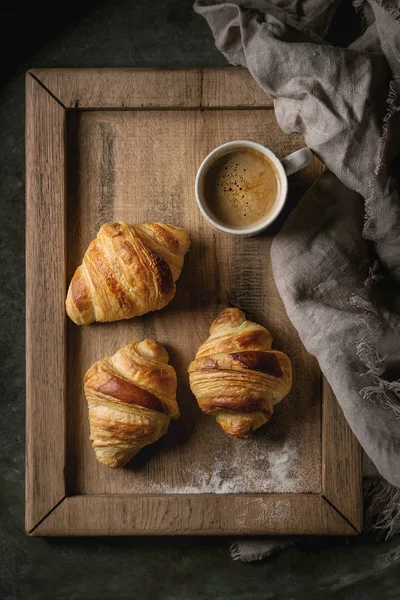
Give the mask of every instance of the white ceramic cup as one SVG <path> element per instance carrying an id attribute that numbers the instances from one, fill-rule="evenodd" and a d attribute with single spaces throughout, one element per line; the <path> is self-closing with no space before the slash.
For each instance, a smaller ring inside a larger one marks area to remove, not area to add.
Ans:
<path id="1" fill-rule="evenodd" d="M 197 203 L 202 214 L 209 223 L 216 228 L 226 233 L 247 237 L 255 235 L 266 229 L 279 215 L 285 203 L 288 189 L 288 176 L 309 164 L 313 159 L 313 155 L 310 149 L 306 148 L 301 149 L 294 152 L 283 159 L 279 160 L 272 151 L 260 144 L 255 142 L 242 140 L 238 140 L 229 142 L 219 146 L 209 153 L 203 161 L 197 173 L 195 184 L 195 192 Z M 274 209 L 266 215 L 264 220 L 256 225 L 247 229 L 235 229 L 227 226 L 213 217 L 207 209 L 207 203 L 204 201 L 203 182 L 204 175 L 215 160 L 223 155 L 243 147 L 253 148 L 263 154 L 272 161 L 280 177 L 280 190 L 279 195 L 276 199 Z"/>

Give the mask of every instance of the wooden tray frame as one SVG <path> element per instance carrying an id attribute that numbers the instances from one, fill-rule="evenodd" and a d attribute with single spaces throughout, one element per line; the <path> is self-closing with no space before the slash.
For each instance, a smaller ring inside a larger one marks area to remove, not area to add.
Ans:
<path id="1" fill-rule="evenodd" d="M 244 69 L 227 67 L 216 69 L 161 70 L 151 69 L 35 69 L 26 74 L 26 356 L 27 380 L 26 531 L 32 535 L 79 535 L 198 534 L 202 535 L 285 534 L 327 534 L 356 535 L 362 528 L 362 474 L 361 451 L 326 381 L 322 378 L 322 490 L 314 494 L 177 494 L 172 496 L 154 495 L 68 495 L 66 483 L 66 317 L 64 307 L 66 292 L 66 123 L 68 110 L 182 109 L 243 108 L 271 109 L 273 104 Z"/>

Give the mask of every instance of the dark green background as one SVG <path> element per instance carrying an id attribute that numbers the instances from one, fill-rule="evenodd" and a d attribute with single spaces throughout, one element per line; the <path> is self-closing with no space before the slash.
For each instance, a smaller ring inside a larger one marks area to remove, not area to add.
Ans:
<path id="1" fill-rule="evenodd" d="M 0 597 L 4 600 L 69 599 L 73 600 L 134 599 L 144 600 L 209 599 L 249 600 L 254 599 L 292 600 L 302 598 L 368 600 L 400 599 L 400 537 L 384 544 L 365 539 L 316 538 L 305 540 L 264 562 L 249 564 L 233 562 L 229 554 L 230 538 L 132 538 L 52 539 L 30 538 L 24 532 L 24 419 L 25 415 L 24 334 L 24 72 L 31 67 L 145 67 L 221 66 L 226 62 L 216 50 L 206 23 L 192 12 L 191 3 L 184 0 L 155 1 L 110 0 L 105 2 L 32 3 L 27 7 L 21 1 L 3 3 L 0 9 L 0 54 L 2 58 L 0 120 L 0 203 L 1 232 L 0 295 L 1 342 L 0 510 Z"/>

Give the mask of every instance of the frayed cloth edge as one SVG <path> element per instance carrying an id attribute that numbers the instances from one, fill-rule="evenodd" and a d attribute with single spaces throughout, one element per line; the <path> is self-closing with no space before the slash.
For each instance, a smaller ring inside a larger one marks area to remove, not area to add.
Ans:
<path id="1" fill-rule="evenodd" d="M 247 553 L 242 551 L 240 547 L 240 542 L 236 542 L 230 546 L 230 550 L 231 556 L 234 561 L 248 562 L 259 561 L 271 555 L 271 551 L 267 549 L 265 551 L 261 550 Z M 272 551 L 274 553 L 279 550 L 277 549 Z"/>
<path id="2" fill-rule="evenodd" d="M 387 357 L 380 354 L 375 340 L 379 337 L 379 333 L 382 327 L 382 322 L 379 313 L 365 294 L 359 295 L 353 295 L 350 299 L 351 304 L 362 311 L 361 318 L 366 328 L 366 332 L 356 343 L 356 355 L 366 369 L 365 375 L 371 376 L 374 381 L 370 385 L 363 387 L 359 392 L 363 399 L 367 400 L 378 401 L 386 408 L 393 411 L 396 418 L 400 418 L 400 380 L 389 381 L 383 377 L 385 370 L 385 361 Z M 376 260 L 369 270 L 369 274 L 364 284 L 367 290 L 370 290 L 373 285 L 383 278 L 379 272 L 379 265 Z"/>
<path id="3" fill-rule="evenodd" d="M 368 185 L 370 192 L 367 198 L 365 198 L 365 213 L 363 231 L 363 238 L 373 241 L 375 232 L 375 215 L 378 192 L 378 184 L 377 179 L 380 174 L 385 161 L 385 157 L 389 136 L 390 122 L 394 114 L 400 110 L 400 106 L 396 105 L 395 101 L 398 95 L 398 91 L 397 87 L 400 80 L 400 76 L 394 76 L 390 81 L 387 98 L 387 106 L 386 113 L 382 122 L 382 131 L 377 154 L 377 163 Z"/>
<path id="4" fill-rule="evenodd" d="M 392 5 L 389 4 L 383 0 L 383 1 L 378 2 L 375 0 L 375 4 L 378 4 L 385 12 L 396 19 L 394 20 L 400 20 L 400 10 L 396 7 Z"/>
<path id="5" fill-rule="evenodd" d="M 400 81 L 400 76 L 395 76 L 390 80 L 387 98 L 387 109 L 382 124 L 382 132 L 377 157 L 377 166 L 375 170 L 375 176 L 378 176 L 385 161 L 385 157 L 386 147 L 389 136 L 390 121 L 394 114 L 400 110 L 400 106 L 396 106 L 395 101 L 398 94 L 397 85 Z"/>
<path id="6" fill-rule="evenodd" d="M 367 0 L 353 0 L 353 6 L 356 12 L 359 15 L 361 23 L 361 35 L 364 33 L 367 27 L 367 23 L 365 15 L 365 1 Z"/>
<path id="7" fill-rule="evenodd" d="M 388 540 L 400 532 L 400 489 L 395 487 L 385 480 L 367 480 L 364 481 L 364 497 L 368 505 L 365 514 L 364 530 L 374 532 L 378 534 L 378 538 L 382 538 Z"/>
<path id="8" fill-rule="evenodd" d="M 277 553 L 277 552 L 293 545 L 299 540 L 301 539 L 300 536 L 287 537 L 283 536 L 281 539 L 261 538 L 249 538 L 243 541 L 239 540 L 231 544 L 230 551 L 232 559 L 243 562 L 249 562 L 258 561 Z"/>

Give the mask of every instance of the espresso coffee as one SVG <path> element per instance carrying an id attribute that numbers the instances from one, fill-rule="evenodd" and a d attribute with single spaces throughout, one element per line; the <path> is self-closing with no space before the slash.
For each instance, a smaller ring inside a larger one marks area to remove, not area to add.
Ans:
<path id="1" fill-rule="evenodd" d="M 220 156 L 213 162 L 205 173 L 203 179 L 203 196 L 205 205 L 211 217 L 221 224 L 234 229 L 247 229 L 262 223 L 274 209 L 280 195 L 280 178 L 274 163 L 269 158 L 259 151 L 248 147 L 238 147 Z"/>

